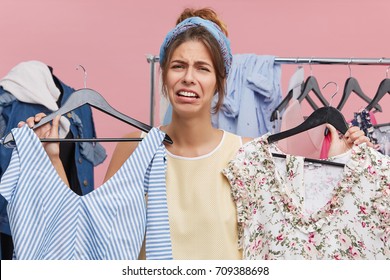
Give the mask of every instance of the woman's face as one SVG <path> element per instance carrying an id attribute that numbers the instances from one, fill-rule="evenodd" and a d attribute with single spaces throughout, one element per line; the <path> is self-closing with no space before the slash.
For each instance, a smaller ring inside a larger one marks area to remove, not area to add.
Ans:
<path id="1" fill-rule="evenodd" d="M 195 114 L 206 113 L 210 114 L 211 103 L 216 89 L 216 74 L 213 65 L 210 53 L 203 43 L 199 41 L 187 41 L 179 46 L 173 53 L 172 58 L 168 65 L 167 70 L 166 83 L 168 95 L 174 111 L 185 116 L 191 116 Z"/>

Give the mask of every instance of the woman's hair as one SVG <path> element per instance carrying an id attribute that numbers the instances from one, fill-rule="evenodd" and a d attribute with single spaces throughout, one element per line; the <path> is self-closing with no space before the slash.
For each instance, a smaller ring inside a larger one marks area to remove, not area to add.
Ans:
<path id="1" fill-rule="evenodd" d="M 223 103 L 224 96 L 226 93 L 226 78 L 227 78 L 225 62 L 221 47 L 216 38 L 203 26 L 195 26 L 197 27 L 190 28 L 179 34 L 166 48 L 164 60 L 159 62 L 162 70 L 163 95 L 167 95 L 165 83 L 167 76 L 167 68 L 173 54 L 174 50 L 182 44 L 188 41 L 199 41 L 204 44 L 211 54 L 213 64 L 216 74 L 216 94 L 218 94 L 218 100 L 212 111 L 214 113 L 218 112 Z M 211 8 L 195 9 L 186 8 L 177 19 L 176 24 L 178 24 L 188 18 L 195 17 L 199 17 L 203 19 L 211 21 L 218 25 L 222 32 L 227 36 L 228 33 L 225 24 L 220 20 L 215 12 Z"/>
<path id="2" fill-rule="evenodd" d="M 224 34 L 228 37 L 228 32 L 226 24 L 222 21 L 219 18 L 215 11 L 210 8 L 194 9 L 190 8 L 186 8 L 181 14 L 177 20 L 176 25 L 183 21 L 184 20 L 191 17 L 199 17 L 213 22 L 218 25 Z"/>

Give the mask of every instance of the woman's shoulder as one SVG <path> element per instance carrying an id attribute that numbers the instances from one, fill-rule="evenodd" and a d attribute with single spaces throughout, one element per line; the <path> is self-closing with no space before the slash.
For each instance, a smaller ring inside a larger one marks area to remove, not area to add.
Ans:
<path id="1" fill-rule="evenodd" d="M 253 138 L 242 136 L 232 133 L 233 132 L 224 131 L 225 135 L 229 135 L 227 136 L 231 138 L 229 139 L 235 139 L 237 140 L 233 140 L 235 141 L 239 140 L 238 141 L 240 145 L 241 146 L 253 140 Z"/>
<path id="2" fill-rule="evenodd" d="M 135 131 L 128 133 L 123 136 L 125 138 L 137 138 L 142 137 L 143 133 L 143 131 Z"/>
<path id="3" fill-rule="evenodd" d="M 242 143 L 245 144 L 253 140 L 253 138 L 247 137 L 241 137 L 242 139 Z"/>

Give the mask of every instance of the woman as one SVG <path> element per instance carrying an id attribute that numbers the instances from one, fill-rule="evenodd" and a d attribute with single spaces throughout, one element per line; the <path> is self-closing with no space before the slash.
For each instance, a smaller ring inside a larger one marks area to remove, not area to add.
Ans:
<path id="1" fill-rule="evenodd" d="M 231 196 L 229 183 L 221 172 L 243 144 L 251 139 L 245 138 L 214 128 L 211 123 L 211 106 L 214 95 L 218 94 L 218 101 L 213 111 L 217 112 L 222 104 L 225 92 L 225 82 L 230 69 L 232 57 L 225 27 L 212 9 L 193 10 L 186 9 L 179 17 L 177 26 L 167 34 L 160 51 L 160 61 L 164 93 L 170 100 L 173 110 L 171 123 L 159 128 L 172 138 L 174 145 L 167 144 L 167 164 L 166 179 L 173 259 L 242 259 L 238 244 L 236 209 Z M 367 139 L 357 127 L 350 128 L 343 139 L 339 140 L 335 128 L 329 127 L 333 138 L 330 156 L 341 153 L 350 148 L 353 143 L 367 142 Z M 105 181 L 114 175 L 138 145 L 133 142 L 122 142 L 117 145 L 105 177 Z M 57 159 L 58 145 L 45 145 L 59 173 L 63 172 Z M 59 119 L 55 119 L 52 127 L 43 128 L 39 135 L 55 136 Z M 125 137 L 140 137 L 143 133 L 135 132 Z M 26 121 L 30 126 L 34 124 L 34 117 Z M 42 115 L 36 115 L 35 121 L 39 121 Z"/>
<path id="2" fill-rule="evenodd" d="M 171 124 L 159 127 L 172 138 L 174 145 L 167 145 L 167 171 L 166 175 L 168 203 L 174 259 L 241 259 L 241 253 L 238 249 L 237 240 L 236 210 L 230 194 L 230 186 L 221 171 L 233 157 L 241 145 L 249 140 L 212 127 L 210 110 L 213 97 L 217 93 L 219 101 L 213 111 L 217 112 L 222 103 L 225 91 L 225 83 L 231 62 L 231 53 L 224 25 L 211 9 L 194 10 L 186 9 L 179 18 L 177 26 L 166 36 L 160 52 L 160 63 L 162 72 L 163 92 L 170 100 L 173 109 Z M 133 151 L 136 144 L 120 143 L 115 152 L 106 176 L 106 180 L 114 174 Z M 365 140 L 364 134 L 355 127 L 350 129 L 347 134 L 359 142 Z M 331 153 L 339 153 L 348 148 L 344 141 L 337 141 L 338 145 L 333 145 Z M 128 137 L 139 137 L 139 133 L 136 133 Z M 333 135 L 337 135 L 332 128 Z"/>

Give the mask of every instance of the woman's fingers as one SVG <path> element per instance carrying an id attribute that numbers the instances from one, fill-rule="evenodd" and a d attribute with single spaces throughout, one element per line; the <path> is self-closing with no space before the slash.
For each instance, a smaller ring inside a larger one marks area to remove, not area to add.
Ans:
<path id="1" fill-rule="evenodd" d="M 53 119 L 52 124 L 50 131 L 50 137 L 57 138 L 59 137 L 59 121 L 61 117 L 62 116 L 58 115 Z"/>
<path id="2" fill-rule="evenodd" d="M 26 122 L 20 121 L 17 126 L 18 126 L 18 128 L 22 127 Z"/>
<path id="3" fill-rule="evenodd" d="M 47 115 L 43 113 L 39 113 L 34 116 L 28 118 L 25 122 L 26 124 L 27 122 L 27 125 L 31 128 L 37 123 L 44 117 Z M 23 124 L 24 126 L 24 122 L 19 122 L 18 127 L 22 126 Z"/>
<path id="4" fill-rule="evenodd" d="M 356 126 L 351 126 L 353 127 L 350 127 L 344 136 L 344 138 L 347 144 L 351 146 L 355 144 L 356 145 L 358 145 L 364 143 L 371 147 L 375 146 L 371 143 L 369 138 L 366 135 L 365 137 L 364 131 L 360 130 L 360 128 Z"/>

